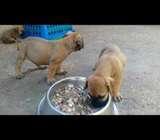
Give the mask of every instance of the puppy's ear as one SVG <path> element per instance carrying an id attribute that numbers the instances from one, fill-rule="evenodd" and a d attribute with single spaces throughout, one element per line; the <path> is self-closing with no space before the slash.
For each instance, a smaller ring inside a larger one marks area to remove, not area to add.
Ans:
<path id="1" fill-rule="evenodd" d="M 114 80 L 112 77 L 103 78 L 105 79 L 105 84 L 107 88 L 111 88 L 111 84 L 115 81 Z"/>
<path id="2" fill-rule="evenodd" d="M 112 86 L 111 88 L 112 82 L 115 80 L 113 78 L 109 77 L 103 79 L 105 79 L 105 85 L 108 91 L 108 93 L 109 91 L 111 95 L 112 93 Z"/>
<path id="3" fill-rule="evenodd" d="M 104 79 L 106 79 L 106 81 L 114 82 L 114 79 L 112 77 L 108 77 Z"/>
<path id="4" fill-rule="evenodd" d="M 87 79 L 84 87 L 84 89 L 85 91 L 88 87 L 88 81 Z"/>

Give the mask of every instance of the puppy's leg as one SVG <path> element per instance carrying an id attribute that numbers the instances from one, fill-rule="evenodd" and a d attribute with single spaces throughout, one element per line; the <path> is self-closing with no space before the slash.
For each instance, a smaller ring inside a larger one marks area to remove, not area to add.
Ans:
<path id="1" fill-rule="evenodd" d="M 120 89 L 122 81 L 122 76 L 118 77 L 120 78 L 115 79 L 115 80 L 112 85 L 112 93 L 113 101 L 118 102 L 122 101 L 122 96 L 120 94 Z"/>
<path id="2" fill-rule="evenodd" d="M 68 72 L 67 71 L 63 70 L 61 66 L 62 65 L 58 65 L 56 72 L 57 75 L 64 75 Z"/>
<path id="3" fill-rule="evenodd" d="M 51 62 L 48 67 L 48 73 L 47 80 L 48 84 L 50 84 L 55 80 L 54 77 L 56 73 L 58 66 L 59 68 L 59 63 L 53 62 Z"/>
<path id="4" fill-rule="evenodd" d="M 23 78 L 24 76 L 25 75 L 21 72 L 21 68 L 23 63 L 25 59 L 25 51 L 24 50 L 20 50 L 18 56 L 17 55 L 16 65 L 16 69 L 15 67 L 16 71 L 16 78 L 19 79 Z"/>

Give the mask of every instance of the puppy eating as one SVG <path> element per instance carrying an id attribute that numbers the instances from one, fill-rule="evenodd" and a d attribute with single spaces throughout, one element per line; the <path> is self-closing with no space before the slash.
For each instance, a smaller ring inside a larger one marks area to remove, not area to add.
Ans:
<path id="1" fill-rule="evenodd" d="M 21 71 L 21 68 L 24 61 L 26 59 L 30 60 L 33 63 L 40 69 L 42 69 L 41 65 L 49 65 L 48 68 L 48 73 L 47 80 L 49 84 L 53 82 L 55 74 L 65 73 L 62 71 L 61 70 L 61 65 L 64 60 L 73 52 L 75 52 L 81 50 L 83 47 L 84 49 L 84 44 L 83 39 L 79 33 L 75 32 L 72 33 L 71 33 L 62 39 L 55 41 L 50 41 L 43 39 L 32 37 L 27 38 L 23 40 L 19 45 L 18 43 L 18 49 L 19 51 L 16 63 L 16 76 L 19 80 L 20 79 L 25 76 L 24 75 Z"/>
<path id="2" fill-rule="evenodd" d="M 95 65 L 93 74 L 88 77 L 87 80 L 85 89 L 88 89 L 90 96 L 95 100 L 102 102 L 106 101 L 109 94 L 110 93 L 114 101 L 117 102 L 122 100 L 122 98 L 120 95 L 120 89 L 123 77 L 124 68 L 127 60 L 126 57 L 116 45 L 110 44 L 110 45 L 102 50 L 100 54 L 97 62 Z"/>

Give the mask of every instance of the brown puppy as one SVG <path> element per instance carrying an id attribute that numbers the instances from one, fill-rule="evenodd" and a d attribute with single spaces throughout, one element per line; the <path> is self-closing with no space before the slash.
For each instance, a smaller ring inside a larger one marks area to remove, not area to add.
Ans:
<path id="1" fill-rule="evenodd" d="M 50 83 L 55 80 L 54 79 L 55 74 L 62 73 L 61 70 L 61 65 L 64 60 L 73 52 L 75 52 L 81 50 L 84 46 L 84 44 L 83 39 L 79 33 L 75 32 L 73 32 L 64 38 L 56 41 L 50 41 L 43 39 L 30 37 L 23 40 L 22 43 L 19 44 L 19 53 L 17 58 L 16 67 L 16 77 L 20 79 L 20 78 L 24 77 L 24 74 L 22 74 L 21 69 L 21 67 L 23 63 L 26 58 L 32 62 L 40 69 L 42 68 L 41 65 L 49 65 L 48 68 L 48 78 L 47 76 L 48 83 Z"/>
<path id="2" fill-rule="evenodd" d="M 114 101 L 119 101 L 122 99 L 120 95 L 120 89 L 123 77 L 123 73 L 126 62 L 126 57 L 116 45 L 109 45 L 109 46 L 103 49 L 100 54 L 97 62 L 94 69 L 95 70 L 93 74 L 92 75 L 88 77 L 86 84 L 86 89 L 88 86 L 89 93 L 91 96 L 92 97 L 99 99 L 105 100 L 108 96 L 109 93 L 111 93 L 112 98 L 113 96 Z"/>
<path id="3" fill-rule="evenodd" d="M 23 26 L 17 26 L 17 27 L 10 29 L 9 29 L 2 34 L 1 38 L 2 42 L 7 44 L 14 43 L 16 42 L 17 38 L 19 38 L 23 31 Z"/>

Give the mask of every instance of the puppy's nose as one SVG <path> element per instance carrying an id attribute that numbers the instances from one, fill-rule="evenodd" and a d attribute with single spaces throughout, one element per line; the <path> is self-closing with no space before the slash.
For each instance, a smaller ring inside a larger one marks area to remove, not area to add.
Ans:
<path id="1" fill-rule="evenodd" d="M 80 40 L 77 45 L 80 46 L 81 46 L 82 49 L 84 47 L 82 42 Z"/>
<path id="2" fill-rule="evenodd" d="M 91 104 L 95 107 L 101 107 L 105 106 L 108 100 L 108 98 L 102 97 L 91 97 Z"/>
<path id="3" fill-rule="evenodd" d="M 81 47 L 82 48 L 84 48 L 84 43 L 83 39 L 81 39 L 77 41 L 77 45 Z"/>

